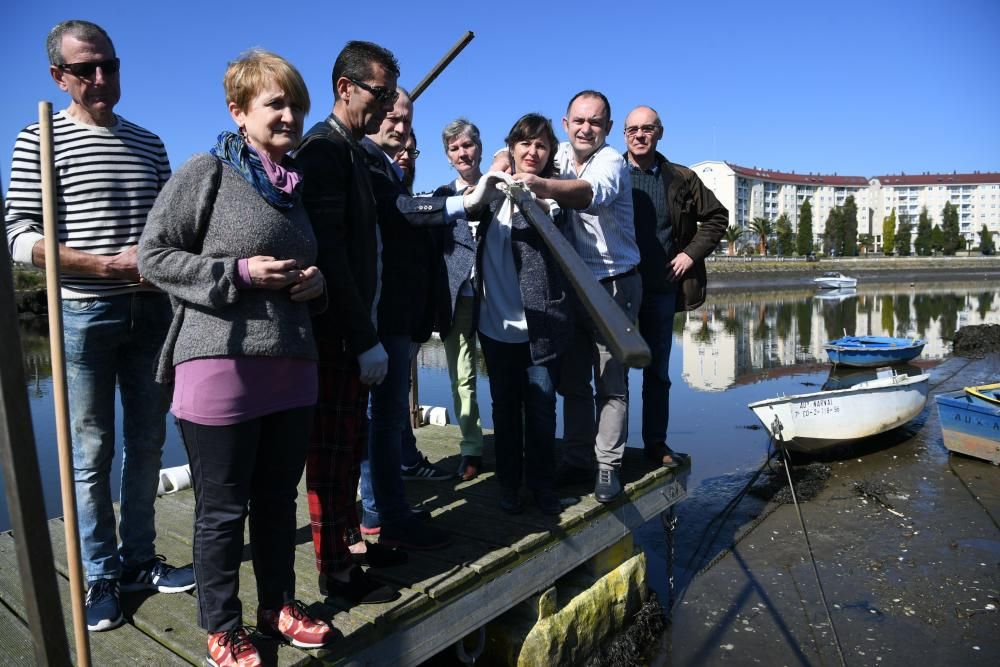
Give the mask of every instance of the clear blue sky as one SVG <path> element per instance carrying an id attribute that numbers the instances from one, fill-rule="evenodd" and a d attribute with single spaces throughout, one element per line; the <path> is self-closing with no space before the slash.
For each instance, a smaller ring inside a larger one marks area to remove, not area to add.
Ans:
<path id="1" fill-rule="evenodd" d="M 1000 171 L 1000 4 L 997 0 L 789 2 L 588 2 L 483 3 L 433 2 L 222 2 L 186 0 L 76 3 L 54 1 L 6 3 L 0 19 L 0 54 L 5 76 L 0 116 L 0 162 L 5 190 L 16 132 L 37 117 L 37 101 L 48 98 L 61 110 L 68 100 L 49 79 L 43 39 L 51 26 L 66 18 L 87 18 L 109 30 L 123 63 L 121 114 L 162 136 L 175 169 L 194 152 L 207 150 L 220 130 L 231 128 L 220 84 L 227 61 L 249 46 L 262 46 L 285 56 L 302 71 L 314 103 L 307 125 L 323 118 L 331 109 L 330 70 L 337 52 L 348 39 L 374 40 L 393 50 L 402 65 L 401 84 L 412 87 L 467 29 L 477 37 L 415 104 L 415 127 L 422 152 L 418 162 L 417 189 L 429 189 L 452 178 L 438 138 L 444 124 L 462 114 L 480 126 L 488 149 L 498 147 L 514 119 L 535 110 L 552 118 L 562 139 L 560 121 L 569 97 L 582 88 L 597 88 L 609 95 L 613 108 L 612 144 L 621 149 L 624 116 L 636 104 L 650 104 L 661 113 L 666 129 L 661 148 L 674 161 L 687 164 L 717 158 L 748 166 L 869 176 L 898 171 Z"/>

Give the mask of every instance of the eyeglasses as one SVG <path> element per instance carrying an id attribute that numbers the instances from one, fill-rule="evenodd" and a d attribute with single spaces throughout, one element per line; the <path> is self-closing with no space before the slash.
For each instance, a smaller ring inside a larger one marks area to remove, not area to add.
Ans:
<path id="1" fill-rule="evenodd" d="M 419 157 L 420 153 L 419 149 L 414 148 L 412 149 L 406 149 L 405 152 L 411 159 L 415 159 Z"/>
<path id="2" fill-rule="evenodd" d="M 632 137 L 641 132 L 646 135 L 653 135 L 663 126 L 651 124 L 644 124 L 646 125 L 632 126 L 626 126 L 624 130 L 625 136 Z"/>
<path id="3" fill-rule="evenodd" d="M 95 75 L 97 68 L 100 68 L 105 76 L 115 75 L 120 70 L 120 59 L 116 57 L 112 59 L 103 61 L 93 61 L 73 63 L 68 63 L 56 65 L 58 69 L 68 72 L 81 79 L 90 79 Z"/>
<path id="4" fill-rule="evenodd" d="M 361 81 L 352 78 L 348 78 L 349 81 L 372 94 L 376 101 L 381 104 L 395 104 L 399 96 L 398 91 L 382 86 L 371 86 Z"/>

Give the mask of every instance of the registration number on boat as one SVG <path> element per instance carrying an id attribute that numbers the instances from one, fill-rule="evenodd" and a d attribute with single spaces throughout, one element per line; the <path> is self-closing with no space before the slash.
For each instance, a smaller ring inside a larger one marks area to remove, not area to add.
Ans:
<path id="1" fill-rule="evenodd" d="M 793 411 L 793 417 L 811 417 L 818 416 L 835 415 L 840 413 L 840 406 L 835 404 L 832 399 L 816 399 L 816 400 L 801 402 L 796 405 Z"/>

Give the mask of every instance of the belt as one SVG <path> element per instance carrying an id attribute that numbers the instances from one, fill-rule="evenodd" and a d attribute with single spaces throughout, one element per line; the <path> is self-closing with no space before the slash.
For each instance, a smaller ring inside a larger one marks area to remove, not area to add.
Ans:
<path id="1" fill-rule="evenodd" d="M 633 267 L 627 271 L 611 276 L 605 277 L 598 280 L 602 284 L 607 284 L 619 279 L 631 276 L 637 274 L 637 267 Z"/>

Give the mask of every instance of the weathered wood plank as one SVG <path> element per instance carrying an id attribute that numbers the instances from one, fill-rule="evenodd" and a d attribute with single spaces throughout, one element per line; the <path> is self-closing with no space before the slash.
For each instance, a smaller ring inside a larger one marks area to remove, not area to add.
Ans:
<path id="1" fill-rule="evenodd" d="M 21 666 L 26 667 L 32 667 L 36 664 L 33 639 L 30 631 L 22 618 L 16 616 L 5 604 L 0 604 L 0 664 L 13 667 Z"/>

